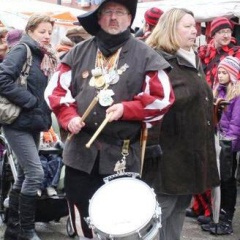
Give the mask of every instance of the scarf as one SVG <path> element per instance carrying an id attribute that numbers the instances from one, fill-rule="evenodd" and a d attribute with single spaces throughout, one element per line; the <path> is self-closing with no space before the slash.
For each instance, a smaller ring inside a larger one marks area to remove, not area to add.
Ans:
<path id="1" fill-rule="evenodd" d="M 181 56 L 187 60 L 189 62 L 196 68 L 196 56 L 192 48 L 191 47 L 190 51 L 186 51 L 185 49 L 179 48 L 177 52 L 177 54 Z"/>
<path id="2" fill-rule="evenodd" d="M 41 70 L 44 72 L 45 76 L 48 76 L 49 80 L 55 71 L 58 63 L 58 60 L 56 54 L 53 49 L 49 46 L 42 45 L 40 46 L 42 53 L 43 51 L 44 56 L 41 63 Z"/>
<path id="3" fill-rule="evenodd" d="M 110 34 L 105 32 L 106 31 L 101 30 L 97 33 L 96 37 L 97 45 L 100 50 L 105 57 L 108 57 L 115 53 L 119 48 L 121 48 L 130 37 L 131 35 L 130 29 L 128 29 L 123 32 L 119 34 L 115 35 Z"/>

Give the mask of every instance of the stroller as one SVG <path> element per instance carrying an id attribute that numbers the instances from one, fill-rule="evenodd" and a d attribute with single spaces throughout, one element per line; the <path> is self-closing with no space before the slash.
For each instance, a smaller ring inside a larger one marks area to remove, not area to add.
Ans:
<path id="1" fill-rule="evenodd" d="M 44 190 L 37 200 L 37 204 L 35 218 L 35 222 L 42 222 L 59 221 L 63 217 L 68 216 L 66 229 L 69 237 L 73 237 L 76 235 L 71 223 L 69 215 L 69 208 L 68 203 L 65 197 L 63 184 L 64 166 L 61 165 L 60 178 L 56 190 L 56 194 L 52 196 L 48 196 Z M 8 213 L 8 195 L 15 180 L 17 175 L 16 166 L 16 159 L 12 150 L 3 134 L 0 133 L 0 216 L 3 223 L 7 223 Z M 47 159 L 50 157 L 53 158 L 61 158 L 62 149 L 59 145 L 55 147 L 49 147 L 40 149 L 39 152 L 40 158 Z"/>

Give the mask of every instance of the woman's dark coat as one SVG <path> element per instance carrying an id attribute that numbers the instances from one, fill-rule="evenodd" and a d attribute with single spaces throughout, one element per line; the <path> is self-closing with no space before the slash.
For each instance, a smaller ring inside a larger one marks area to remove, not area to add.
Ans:
<path id="1" fill-rule="evenodd" d="M 205 79 L 205 77 L 199 62 L 197 60 L 197 68 L 193 67 L 190 63 L 180 56 L 161 53 L 170 64 L 174 68 L 170 71 L 169 76 L 175 95 L 175 102 L 163 119 L 160 136 L 160 144 L 163 152 L 158 164 L 157 168 L 149 170 L 147 174 L 143 172 L 143 178 L 151 185 L 152 185 L 157 193 L 161 193 L 178 195 L 202 193 L 206 190 L 219 184 L 219 178 L 216 161 L 216 156 L 214 138 L 213 113 L 213 99 L 212 92 Z"/>
<path id="2" fill-rule="evenodd" d="M 10 127 L 17 130 L 32 131 L 46 131 L 51 125 L 51 113 L 44 99 L 44 91 L 47 85 L 48 81 L 48 77 L 44 75 L 44 74 L 40 67 L 44 55 L 39 46 L 39 44 L 26 34 L 20 41 L 26 43 L 30 48 L 32 55 L 32 63 L 27 80 L 27 89 L 18 85 L 16 82 L 17 79 L 27 58 L 27 50 L 25 45 L 21 44 L 15 45 L 7 55 L 4 60 L 0 65 L 0 94 L 8 98 L 12 102 L 22 107 L 22 110 L 19 117 L 10 125 Z"/>

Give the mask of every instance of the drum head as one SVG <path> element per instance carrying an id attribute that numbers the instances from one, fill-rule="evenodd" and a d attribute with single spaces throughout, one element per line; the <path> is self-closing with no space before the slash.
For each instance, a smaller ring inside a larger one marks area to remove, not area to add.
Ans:
<path id="1" fill-rule="evenodd" d="M 113 180 L 107 183 L 98 189 L 90 201 L 89 210 L 89 216 L 92 224 L 100 231 L 113 236 L 125 236 L 130 234 L 139 230 L 147 224 L 152 218 L 154 214 L 156 207 L 157 202 L 156 201 L 155 194 L 151 188 L 147 184 L 140 180 L 133 178 L 124 177 Z"/>

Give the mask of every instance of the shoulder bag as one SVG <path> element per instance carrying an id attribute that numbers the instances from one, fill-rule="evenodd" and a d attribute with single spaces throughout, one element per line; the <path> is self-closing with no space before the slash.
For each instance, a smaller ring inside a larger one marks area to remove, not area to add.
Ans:
<path id="1" fill-rule="evenodd" d="M 11 124 L 19 115 L 21 111 L 21 107 L 9 101 L 7 98 L 0 95 L 0 124 Z M 19 77 L 18 76 L 17 83 L 20 85 L 27 87 L 27 79 L 32 62 L 32 56 L 31 51 L 27 44 L 23 43 L 19 43 L 25 45 L 27 50 L 27 57 L 26 61 L 23 66 L 22 70 Z"/>

